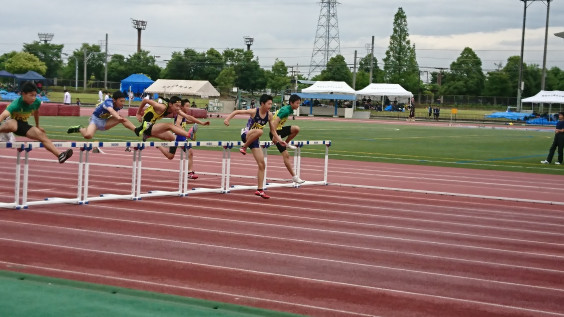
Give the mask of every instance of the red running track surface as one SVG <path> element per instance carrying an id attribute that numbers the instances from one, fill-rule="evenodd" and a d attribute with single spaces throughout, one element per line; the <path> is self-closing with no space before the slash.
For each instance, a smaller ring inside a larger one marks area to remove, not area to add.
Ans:
<path id="1" fill-rule="evenodd" d="M 97 201 L 84 206 L 62 204 L 31 207 L 25 210 L 0 209 L 0 269 L 38 274 L 199 298 L 315 316 L 564 316 L 564 208 L 560 203 L 564 181 L 560 176 L 373 163 L 351 164 L 345 161 L 330 160 L 329 186 L 304 186 L 300 188 L 273 188 L 268 191 L 272 198 L 267 201 L 255 196 L 252 190 L 233 191 L 228 194 L 195 194 L 188 197 L 148 198 L 138 201 Z M 31 164 L 30 199 L 74 194 L 76 163 L 58 165 L 48 154 L 37 151 Z M 126 193 L 130 188 L 130 154 L 108 148 L 105 154 L 94 154 L 91 181 L 93 194 L 115 191 Z M 144 153 L 143 190 L 175 188 L 177 161 L 168 162 L 157 150 L 149 149 Z M 220 152 L 196 150 L 196 169 L 201 176 L 189 186 L 212 187 L 219 183 Z M 233 184 L 254 184 L 255 168 L 253 158 L 233 154 Z M 302 179 L 322 180 L 322 160 L 302 159 Z M 269 173 L 278 178 L 289 178 L 278 155 L 269 155 Z M 0 152 L 0 170 L 9 180 L 13 161 Z M 13 188 L 11 182 L 1 182 L 0 193 L 10 195 Z"/>

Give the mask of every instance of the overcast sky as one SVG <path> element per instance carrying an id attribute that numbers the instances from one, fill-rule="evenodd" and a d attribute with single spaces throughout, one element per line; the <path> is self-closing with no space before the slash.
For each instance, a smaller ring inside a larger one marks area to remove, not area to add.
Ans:
<path id="1" fill-rule="evenodd" d="M 245 48 L 243 36 L 254 37 L 252 49 L 263 67 L 270 68 L 276 58 L 284 61 L 287 66 L 298 66 L 300 73 L 308 75 L 321 5 L 319 0 L 170 0 L 164 1 L 150 0 L 44 1 L 3 1 L 0 23 L 0 54 L 21 50 L 23 44 L 38 40 L 38 32 L 54 33 L 53 44 L 64 44 L 64 52 L 71 53 L 84 43 L 100 44 L 108 33 L 109 53 L 127 56 L 135 53 L 137 46 L 137 31 L 133 28 L 131 19 L 147 20 L 147 28 L 142 33 L 142 48 L 157 56 L 161 67 L 173 52 L 191 48 L 201 52 L 213 47 L 221 52 L 227 48 Z M 465 47 L 471 47 L 482 60 L 484 70 L 491 70 L 499 63 L 505 64 L 508 57 L 520 55 L 524 5 L 521 0 L 406 0 L 402 1 L 364 0 L 340 0 L 337 11 L 341 53 L 348 63 L 352 64 L 355 49 L 360 57 L 367 54 L 367 46 L 375 36 L 375 57 L 381 62 L 389 43 L 395 14 L 400 6 L 406 13 L 411 43 L 416 45 L 417 60 L 421 69 L 433 71 L 435 67 L 449 67 Z M 524 61 L 529 64 L 537 64 L 542 67 L 547 5 L 547 1 L 528 0 Z M 554 66 L 564 69 L 564 40 L 553 35 L 564 30 L 564 0 L 557 0 L 550 3 L 547 62 L 547 68 Z"/>

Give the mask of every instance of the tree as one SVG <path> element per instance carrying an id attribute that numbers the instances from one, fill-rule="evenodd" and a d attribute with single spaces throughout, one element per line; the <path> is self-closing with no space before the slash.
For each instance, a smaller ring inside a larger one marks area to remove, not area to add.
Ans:
<path id="1" fill-rule="evenodd" d="M 546 83 L 546 90 L 564 90 L 564 72 L 557 67 L 553 67 L 547 72 Z"/>
<path id="2" fill-rule="evenodd" d="M 352 74 L 343 56 L 341 55 L 336 55 L 329 60 L 325 69 L 318 75 L 314 77 L 314 80 L 329 81 L 345 81 L 350 87 L 352 84 Z"/>
<path id="3" fill-rule="evenodd" d="M 234 69 L 237 76 L 236 83 L 237 87 L 241 89 L 253 92 L 254 91 L 266 88 L 266 76 L 265 71 L 261 68 L 257 59 L 254 59 L 253 51 L 245 51 L 241 54 L 236 50 L 233 51 L 237 53 L 233 57 L 232 64 L 234 61 Z"/>
<path id="4" fill-rule="evenodd" d="M 360 90 L 366 87 L 370 84 L 369 79 L 369 73 L 368 73 L 363 70 L 359 71 L 358 71 L 356 75 L 356 82 L 353 88 L 355 88 L 355 90 Z"/>
<path id="5" fill-rule="evenodd" d="M 373 57 L 373 72 L 372 82 L 378 83 L 384 81 L 384 74 L 382 70 L 378 67 L 378 61 L 376 57 Z M 360 73 L 362 71 L 366 73 L 368 77 L 367 78 L 369 77 L 370 71 L 371 61 L 371 57 L 370 59 L 371 54 L 367 54 L 364 58 L 360 59 L 358 67 L 358 72 Z M 367 82 L 366 86 L 369 84 Z"/>
<path id="6" fill-rule="evenodd" d="M 467 47 L 463 49 L 458 59 L 450 64 L 450 73 L 447 80 L 443 82 L 442 90 L 442 94 L 451 95 L 470 95 L 477 96 L 481 95 L 485 81 L 485 76 L 482 70 L 482 63 L 480 59 L 471 48 Z"/>
<path id="7" fill-rule="evenodd" d="M 44 75 L 48 78 L 52 78 L 56 77 L 63 64 L 61 56 L 64 45 L 60 45 L 47 43 L 42 43 L 38 41 L 34 41 L 33 43 L 25 43 L 23 46 L 23 51 L 32 54 L 36 56 L 46 65 L 47 69 Z"/>
<path id="8" fill-rule="evenodd" d="M 162 73 L 162 78 L 173 79 L 188 79 L 184 71 L 186 69 L 188 69 L 188 61 L 184 57 L 184 55 L 180 52 L 173 52 L 169 61 L 164 69 Z"/>
<path id="9" fill-rule="evenodd" d="M 223 69 L 215 80 L 220 90 L 221 91 L 225 92 L 229 92 L 235 85 L 236 79 L 237 77 L 233 66 L 231 66 Z"/>
<path id="10" fill-rule="evenodd" d="M 202 74 L 203 79 L 210 81 L 211 84 L 214 85 L 216 84 L 216 79 L 224 67 L 225 66 L 222 54 L 215 49 L 211 47 L 205 54 L 204 64 Z"/>
<path id="11" fill-rule="evenodd" d="M 118 82 L 130 75 L 131 73 L 128 68 L 125 56 L 118 54 L 113 54 L 108 62 L 108 80 L 114 82 Z"/>
<path id="12" fill-rule="evenodd" d="M 267 77 L 267 87 L 271 89 L 274 92 L 279 92 L 284 90 L 288 87 L 290 83 L 290 79 L 288 76 L 288 69 L 283 61 L 276 59 L 271 71 L 266 71 Z"/>
<path id="13" fill-rule="evenodd" d="M 400 7 L 394 17 L 394 21 L 393 32 L 390 38 L 389 46 L 386 52 L 386 56 L 383 61 L 384 63 L 384 80 L 389 83 L 394 83 L 399 84 L 406 89 L 410 91 L 417 92 L 420 86 L 419 69 L 416 59 L 415 45 L 412 46 L 409 37 L 406 15 L 401 7 Z"/>
<path id="14" fill-rule="evenodd" d="M 5 64 L 6 61 L 10 59 L 15 55 L 18 53 L 15 51 L 14 51 L 0 55 L 0 70 L 6 69 Z"/>
<path id="15" fill-rule="evenodd" d="M 21 73 L 25 73 L 29 71 L 34 71 L 40 74 L 44 75 L 47 69 L 46 65 L 36 56 L 30 53 L 24 52 L 20 52 L 15 54 L 4 63 L 5 68 L 8 72 L 17 74 Z"/>
<path id="16" fill-rule="evenodd" d="M 154 80 L 159 78 L 160 72 L 161 74 L 161 69 L 156 63 L 155 57 L 151 55 L 149 51 L 142 50 L 141 51 L 129 56 L 126 61 L 127 70 L 129 74 L 127 76 L 131 74 L 140 73 L 144 74 Z M 123 76 L 120 80 L 125 78 Z"/>
<path id="17" fill-rule="evenodd" d="M 511 84 L 511 80 L 508 74 L 500 70 L 495 70 L 497 71 L 488 72 L 485 82 L 483 93 L 483 95 L 488 96 L 493 96 L 510 97 L 515 95 L 515 92 Z"/>

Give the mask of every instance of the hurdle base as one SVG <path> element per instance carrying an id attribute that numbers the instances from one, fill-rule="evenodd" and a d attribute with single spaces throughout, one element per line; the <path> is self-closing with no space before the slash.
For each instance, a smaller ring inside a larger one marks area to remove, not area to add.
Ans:
<path id="1" fill-rule="evenodd" d="M 39 201 L 34 201 L 28 202 L 23 206 L 43 205 L 57 203 L 59 203 L 80 204 L 80 203 L 79 199 L 75 198 L 67 198 L 52 197 L 48 198 L 43 199 L 45 200 Z"/>
<path id="2" fill-rule="evenodd" d="M 117 199 L 131 200 L 135 200 L 134 196 L 130 194 L 125 195 L 113 194 L 101 194 L 100 196 L 96 197 L 90 197 L 83 201 L 81 201 L 85 204 L 87 204 L 91 201 L 99 201 Z"/>
<path id="3" fill-rule="evenodd" d="M 224 193 L 225 191 L 221 188 L 192 188 L 189 192 L 188 194 L 203 193 Z"/>
<path id="4" fill-rule="evenodd" d="M 182 193 L 179 191 L 163 191 L 156 190 L 152 191 L 147 192 L 149 193 L 139 194 L 138 196 L 139 198 L 152 197 L 163 197 L 168 196 L 183 197 L 183 193 Z"/>
<path id="5" fill-rule="evenodd" d="M 16 209 L 20 209 L 17 207 L 20 206 L 16 203 L 0 203 L 0 208 Z"/>

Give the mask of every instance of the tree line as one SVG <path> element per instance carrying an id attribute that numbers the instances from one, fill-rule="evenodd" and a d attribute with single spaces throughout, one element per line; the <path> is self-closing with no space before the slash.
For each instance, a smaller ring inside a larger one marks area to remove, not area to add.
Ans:
<path id="1" fill-rule="evenodd" d="M 222 92 L 227 92 L 236 87 L 251 92 L 269 89 L 276 93 L 294 88 L 296 80 L 307 79 L 303 75 L 291 76 L 284 61 L 277 59 L 270 69 L 263 69 L 252 50 L 236 49 L 227 49 L 222 52 L 212 48 L 202 53 L 188 47 L 182 51 L 173 52 L 164 69 L 157 64 L 156 57 L 144 50 L 128 56 L 117 54 L 109 56 L 106 67 L 106 57 L 99 45 L 84 44 L 69 55 L 63 53 L 64 45 L 36 42 L 24 44 L 21 52 L 10 52 L 0 56 L 0 69 L 4 69 L 12 73 L 24 73 L 32 69 L 48 78 L 74 78 L 77 69 L 79 78 L 84 78 L 84 64 L 86 59 L 86 79 L 91 80 L 103 81 L 107 75 L 107 81 L 118 82 L 134 73 L 142 73 L 154 80 L 161 78 L 168 79 L 208 80 Z M 357 63 L 347 62 L 344 56 L 338 55 L 331 58 L 322 72 L 308 80 L 323 80 L 344 81 L 358 91 L 372 82 L 381 83 L 396 83 L 415 94 L 515 97 L 518 85 L 520 56 L 509 57 L 505 65 L 500 64 L 495 71 L 483 72 L 481 60 L 471 48 L 467 47 L 463 49 L 459 57 L 444 70 L 431 72 L 431 80 L 428 84 L 422 80 L 422 73 L 417 62 L 415 45 L 410 42 L 406 14 L 400 6 L 394 17 L 393 31 L 389 41 L 389 45 L 380 65 L 377 58 L 367 55 L 358 59 L 358 66 L 353 74 L 352 66 Z M 537 64 L 523 64 L 524 97 L 536 94 L 540 89 L 542 70 Z M 545 84 L 545 90 L 564 90 L 564 72 L 556 67 L 547 70 Z M 371 63 L 373 67 L 371 80 L 370 75 Z"/>

